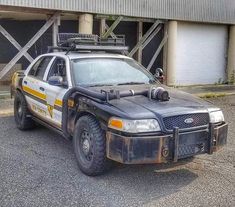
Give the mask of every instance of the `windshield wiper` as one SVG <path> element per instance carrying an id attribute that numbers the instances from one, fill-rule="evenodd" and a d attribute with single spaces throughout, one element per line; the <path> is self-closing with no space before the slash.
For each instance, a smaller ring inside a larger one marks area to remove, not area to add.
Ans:
<path id="1" fill-rule="evenodd" d="M 114 86 L 111 84 L 96 84 L 94 85 L 88 85 L 88 87 L 96 87 L 109 86 Z"/>
<path id="2" fill-rule="evenodd" d="M 126 82 L 124 83 L 120 83 L 116 85 L 135 85 L 146 84 L 143 82 Z"/>

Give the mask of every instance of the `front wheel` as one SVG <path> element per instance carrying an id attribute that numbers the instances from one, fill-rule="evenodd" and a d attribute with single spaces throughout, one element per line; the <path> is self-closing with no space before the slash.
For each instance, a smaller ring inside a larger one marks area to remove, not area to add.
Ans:
<path id="1" fill-rule="evenodd" d="M 75 153 L 80 170 L 87 175 L 92 176 L 100 175 L 110 168 L 110 162 L 106 156 L 106 141 L 104 132 L 101 128 L 97 120 L 89 115 L 87 115 L 82 117 L 78 120 L 76 124 L 75 129 L 73 140 L 73 144 Z"/>
<path id="2" fill-rule="evenodd" d="M 25 130 L 34 128 L 35 126 L 35 122 L 31 119 L 30 114 L 30 113 L 28 110 L 26 101 L 22 93 L 18 91 L 17 91 L 15 95 L 14 104 L 14 116 L 17 127 L 18 128 L 21 130 Z"/>

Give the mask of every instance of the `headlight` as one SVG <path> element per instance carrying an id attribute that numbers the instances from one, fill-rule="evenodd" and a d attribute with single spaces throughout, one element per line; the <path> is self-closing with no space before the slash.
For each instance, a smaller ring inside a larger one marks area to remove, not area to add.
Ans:
<path id="1" fill-rule="evenodd" d="M 132 120 L 122 119 L 113 117 L 109 119 L 108 127 L 110 128 L 117 129 L 115 130 L 123 131 L 131 133 L 148 132 L 153 132 L 160 131 L 161 129 L 157 120 L 153 119 L 139 120 Z"/>
<path id="2" fill-rule="evenodd" d="M 216 111 L 214 112 L 210 112 L 210 123 L 217 123 L 225 121 L 224 120 L 224 116 L 222 112 L 223 111 Z"/>

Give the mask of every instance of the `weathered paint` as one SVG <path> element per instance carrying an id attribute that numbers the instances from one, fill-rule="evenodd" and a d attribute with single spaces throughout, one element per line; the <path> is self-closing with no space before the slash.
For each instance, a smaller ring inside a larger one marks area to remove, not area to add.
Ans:
<path id="1" fill-rule="evenodd" d="M 215 127 L 213 125 L 212 129 L 211 137 L 208 129 L 197 131 L 179 134 L 178 145 L 175 144 L 175 136 L 171 134 L 167 135 L 153 136 L 136 137 L 132 136 L 125 136 L 117 134 L 113 132 L 108 131 L 106 134 L 106 152 L 108 158 L 121 163 L 128 164 L 139 164 L 158 163 L 175 162 L 179 159 L 194 156 L 194 155 L 207 153 L 210 154 L 217 151 L 223 147 L 226 143 L 227 139 L 228 125 L 225 124 Z M 191 147 L 197 149 L 198 147 L 198 151 L 191 153 L 187 154 L 187 150 Z M 164 155 L 163 150 L 168 149 L 168 154 Z M 212 143 L 212 147 L 210 151 L 210 141 Z M 176 146 L 178 146 L 177 155 L 176 154 Z M 182 151 L 186 153 L 182 155 Z"/>
<path id="2" fill-rule="evenodd" d="M 227 144 L 227 137 L 226 139 L 228 130 L 228 124 L 227 124 L 223 126 L 216 127 L 214 131 L 214 141 L 213 152 L 219 151 L 221 148 Z"/>

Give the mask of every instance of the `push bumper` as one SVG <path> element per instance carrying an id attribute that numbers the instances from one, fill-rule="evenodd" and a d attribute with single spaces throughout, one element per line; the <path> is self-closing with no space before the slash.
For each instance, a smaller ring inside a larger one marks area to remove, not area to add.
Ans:
<path id="1" fill-rule="evenodd" d="M 179 133 L 179 129 L 177 128 L 174 129 L 173 134 L 160 136 L 131 137 L 126 136 L 122 136 L 109 131 L 107 133 L 106 152 L 108 158 L 121 163 L 128 164 L 161 163 L 172 162 L 176 162 L 180 159 L 195 156 L 193 155 L 208 153 L 206 154 L 211 154 L 221 148 L 225 145 L 227 141 L 227 137 L 228 125 L 224 124 L 219 126 L 217 126 L 210 124 L 209 128 L 204 130 L 200 130 L 191 132 Z"/>

